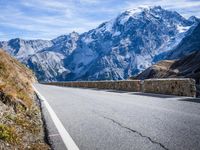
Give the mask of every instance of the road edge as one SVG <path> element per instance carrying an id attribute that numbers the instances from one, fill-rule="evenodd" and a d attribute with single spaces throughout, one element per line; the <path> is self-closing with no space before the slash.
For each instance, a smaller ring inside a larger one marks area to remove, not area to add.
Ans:
<path id="1" fill-rule="evenodd" d="M 44 121 L 45 130 L 47 135 L 46 136 L 47 139 L 52 149 L 56 150 L 58 149 L 60 150 L 62 146 L 62 148 L 62 149 L 73 150 L 79 150 L 78 146 L 75 143 L 60 121 L 55 113 L 44 97 L 40 93 L 34 86 L 33 84 L 32 86 L 36 94 L 40 104 L 41 111 Z M 56 130 L 58 132 L 59 136 L 60 137 L 56 137 L 56 142 L 53 135 L 56 135 L 53 133 L 51 133 L 50 129 L 52 126 L 50 127 L 50 124 L 53 125 L 54 131 Z M 60 143 L 58 146 L 57 142 Z M 63 148 L 64 147 L 65 145 L 65 148 Z"/>

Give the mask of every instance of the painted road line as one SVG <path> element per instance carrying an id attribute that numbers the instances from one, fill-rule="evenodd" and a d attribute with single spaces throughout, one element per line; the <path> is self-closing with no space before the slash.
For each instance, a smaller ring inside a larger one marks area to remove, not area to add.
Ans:
<path id="1" fill-rule="evenodd" d="M 44 96 L 41 95 L 37 89 L 33 86 L 34 89 L 40 99 L 45 105 L 55 125 L 65 145 L 68 150 L 79 150 L 78 146 L 75 143 L 72 138 L 66 130 L 63 125 L 59 119 L 56 114 L 51 107 L 44 97 Z"/>

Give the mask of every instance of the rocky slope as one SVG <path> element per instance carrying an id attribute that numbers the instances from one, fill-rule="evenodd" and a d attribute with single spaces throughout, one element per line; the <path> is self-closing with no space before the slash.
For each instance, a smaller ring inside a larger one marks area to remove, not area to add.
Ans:
<path id="1" fill-rule="evenodd" d="M 81 80 L 116 80 L 125 79 L 142 71 L 150 66 L 155 62 L 162 59 L 161 54 L 169 52 L 172 49 L 177 46 L 184 37 L 189 35 L 191 31 L 195 28 L 199 20 L 197 18 L 193 17 L 186 19 L 176 12 L 166 10 L 158 6 L 154 7 L 140 7 L 136 9 L 128 10 L 124 12 L 115 18 L 107 22 L 103 23 L 95 29 L 89 31 L 80 35 L 74 32 L 68 35 L 64 35 L 50 41 L 46 41 L 43 48 L 37 45 L 35 50 L 31 54 L 23 54 L 23 57 L 19 58 L 21 55 L 14 54 L 16 50 L 15 46 L 10 46 L 9 42 L 0 43 L 0 47 L 5 44 L 4 48 L 11 54 L 32 69 L 36 74 L 39 80 L 44 81 Z M 23 46 L 33 48 L 32 44 L 31 46 Z M 14 49 L 8 49 L 8 47 L 12 47 Z M 28 53 L 29 48 L 25 49 Z M 27 45 L 31 45 L 28 42 Z"/>
<path id="2" fill-rule="evenodd" d="M 171 59 L 183 57 L 181 59 L 175 60 L 168 60 L 162 61 L 150 67 L 138 75 L 133 78 L 135 78 L 139 79 L 156 78 L 178 77 L 187 77 L 194 78 L 199 84 L 200 78 L 200 29 L 200 23 L 191 33 L 190 35 L 185 37 L 176 48 L 169 52 L 166 56 L 166 58 Z"/>
<path id="3" fill-rule="evenodd" d="M 176 61 L 172 60 L 164 60 L 157 63 L 158 64 L 153 65 L 145 70 L 139 74 L 135 76 L 129 78 L 132 79 L 139 79 L 144 80 L 142 79 L 157 78 L 162 78 L 173 77 L 174 75 L 176 76 L 178 72 L 175 70 L 171 68 L 172 64 Z"/>
<path id="4" fill-rule="evenodd" d="M 177 47 L 176 47 L 168 54 L 167 59 L 176 59 L 181 57 L 186 56 L 193 52 L 198 51 L 200 50 L 200 24 L 199 22 L 198 26 L 193 29 L 190 34 L 185 37 L 180 43 Z"/>
<path id="5" fill-rule="evenodd" d="M 43 124 L 41 118 L 40 110 L 38 106 L 34 100 L 35 96 L 31 86 L 32 82 L 36 81 L 34 76 L 32 72 L 23 65 L 16 60 L 12 58 L 6 53 L 0 49 L 0 98 L 0 149 L 42 149 L 49 149 L 48 145 L 46 145 L 44 141 L 44 137 Z"/>
<path id="6" fill-rule="evenodd" d="M 160 56 L 160 60 L 167 59 L 169 60 L 178 59 L 182 57 L 186 56 L 193 52 L 200 50 L 200 22 L 198 25 L 193 27 L 189 30 L 187 35 L 183 38 L 179 44 L 171 50 L 167 52 L 162 53 L 155 57 L 155 58 L 159 58 Z"/>

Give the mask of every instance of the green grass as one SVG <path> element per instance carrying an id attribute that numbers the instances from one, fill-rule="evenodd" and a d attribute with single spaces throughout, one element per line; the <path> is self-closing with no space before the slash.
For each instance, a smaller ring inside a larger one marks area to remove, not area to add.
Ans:
<path id="1" fill-rule="evenodd" d="M 19 137 L 16 133 L 16 131 L 14 127 L 5 125 L 4 124 L 0 124 L 0 139 L 12 144 L 16 144 L 20 142 L 19 139 Z"/>

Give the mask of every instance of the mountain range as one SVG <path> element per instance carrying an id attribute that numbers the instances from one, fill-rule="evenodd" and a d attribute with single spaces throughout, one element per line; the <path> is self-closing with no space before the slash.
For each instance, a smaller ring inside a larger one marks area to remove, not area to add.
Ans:
<path id="1" fill-rule="evenodd" d="M 58 81 L 81 80 L 122 80 L 139 73 L 161 60 L 168 59 L 178 59 L 191 52 L 198 50 L 194 48 L 189 51 L 183 48 L 183 43 L 188 42 L 187 46 L 190 47 L 190 41 L 186 38 L 190 39 L 191 34 L 196 30 L 200 21 L 197 17 L 191 16 L 188 20 L 174 11 L 166 10 L 159 6 L 153 7 L 140 7 L 125 11 L 112 20 L 103 23 L 96 28 L 84 33 L 80 34 L 73 32 L 67 35 L 63 35 L 51 40 L 24 40 L 18 38 L 0 42 L 0 47 L 4 49 L 9 53 L 34 71 L 39 81 Z"/>

